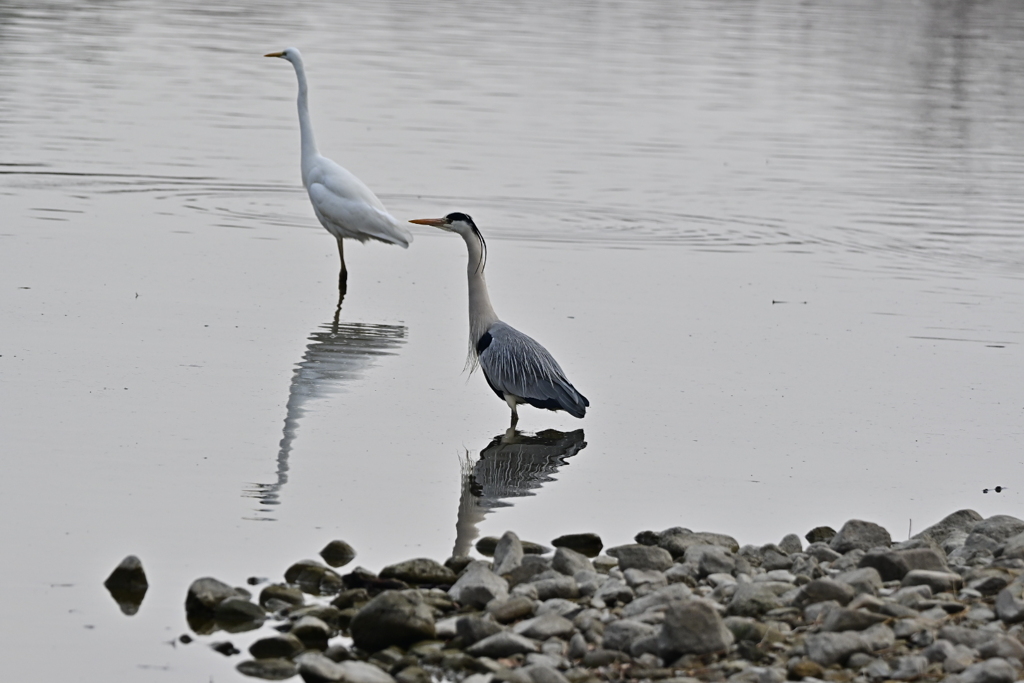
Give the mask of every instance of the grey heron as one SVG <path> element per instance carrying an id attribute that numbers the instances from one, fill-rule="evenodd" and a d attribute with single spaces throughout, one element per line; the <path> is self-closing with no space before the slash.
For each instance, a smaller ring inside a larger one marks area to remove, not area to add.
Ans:
<path id="1" fill-rule="evenodd" d="M 487 243 L 469 215 L 455 211 L 440 219 L 416 219 L 409 222 L 435 227 L 459 234 L 465 241 L 468 251 L 468 274 L 470 345 L 469 365 L 472 370 L 479 365 L 490 387 L 511 408 L 511 426 L 518 423 L 517 405 L 524 404 L 553 411 L 562 410 L 577 418 L 583 418 L 590 402 L 570 383 L 558 363 L 542 345 L 498 318 L 491 304 L 484 275 Z"/>
<path id="2" fill-rule="evenodd" d="M 301 54 L 297 48 L 289 47 L 282 51 L 269 53 L 264 56 L 285 59 L 293 65 L 298 79 L 298 112 L 301 142 L 301 168 L 302 180 L 317 218 L 326 230 L 336 238 L 341 265 L 338 284 L 343 289 L 347 279 L 347 269 L 344 257 L 343 237 L 364 242 L 371 239 L 408 248 L 413 236 L 398 220 L 391 216 L 377 196 L 353 174 L 335 162 L 319 154 L 315 141 L 308 108 L 308 88 Z"/>

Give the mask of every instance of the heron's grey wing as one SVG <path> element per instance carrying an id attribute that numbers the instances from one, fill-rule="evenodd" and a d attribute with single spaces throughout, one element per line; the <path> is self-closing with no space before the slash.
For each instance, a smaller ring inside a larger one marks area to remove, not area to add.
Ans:
<path id="1" fill-rule="evenodd" d="M 573 387 L 558 364 L 548 351 L 535 340 L 503 322 L 497 322 L 490 327 L 478 344 L 479 362 L 488 382 L 496 392 L 511 394 L 536 407 L 552 410 L 564 410 L 575 417 L 582 418 L 590 402 Z"/>

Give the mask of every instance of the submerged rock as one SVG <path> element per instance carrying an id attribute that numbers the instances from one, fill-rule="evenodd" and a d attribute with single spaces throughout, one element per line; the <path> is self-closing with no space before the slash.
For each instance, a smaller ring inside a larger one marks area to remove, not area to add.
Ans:
<path id="1" fill-rule="evenodd" d="M 551 543 L 556 549 L 562 547 L 573 550 L 589 558 L 597 557 L 600 553 L 603 547 L 603 543 L 599 535 L 592 533 L 581 533 L 579 534 L 570 534 L 561 536 L 555 539 Z"/>
<path id="2" fill-rule="evenodd" d="M 328 565 L 335 568 L 344 566 L 351 562 L 356 556 L 356 552 L 352 546 L 346 542 L 341 540 L 332 540 L 320 551 L 320 555 Z"/>
<path id="3" fill-rule="evenodd" d="M 139 558 L 133 555 L 129 555 L 122 560 L 105 581 L 104 585 L 117 603 L 123 613 L 130 616 L 137 613 L 148 589 L 148 581 Z"/>

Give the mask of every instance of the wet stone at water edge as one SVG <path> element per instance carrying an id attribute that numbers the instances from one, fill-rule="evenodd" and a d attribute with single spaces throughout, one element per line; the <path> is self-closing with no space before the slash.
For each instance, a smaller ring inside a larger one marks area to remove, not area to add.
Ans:
<path id="1" fill-rule="evenodd" d="M 632 680 L 774 683 L 807 678 L 846 683 L 877 683 L 886 679 L 982 683 L 1009 683 L 1024 677 L 1024 521 L 1004 515 L 987 518 L 962 509 L 904 542 L 893 542 L 887 530 L 866 520 L 849 520 L 838 533 L 822 526 L 805 535 L 807 548 L 795 532 L 773 542 L 742 546 L 732 537 L 718 532 L 694 532 L 682 527 L 637 533 L 635 540 L 590 557 L 596 535 L 553 539 L 554 552 L 534 543 L 532 554 L 512 531 L 487 546 L 495 561 L 450 558 L 445 562 L 420 557 L 394 564 L 376 574 L 362 567 L 341 575 L 315 561 L 298 561 L 287 570 L 284 583 L 266 585 L 257 604 L 246 591 L 207 577 L 192 583 L 186 603 L 189 622 L 199 635 L 253 628 L 267 619 L 270 624 L 237 645 L 214 637 L 207 643 L 228 657 L 245 648 L 252 657 L 236 664 L 242 674 L 267 680 L 342 681 L 349 683 L 428 683 L 442 680 L 472 683 L 585 683 Z"/>
<path id="2" fill-rule="evenodd" d="M 104 585 L 118 604 L 123 613 L 130 616 L 137 613 L 148 589 L 148 582 L 140 559 L 133 555 L 129 555 L 118 565 L 104 583 Z"/>

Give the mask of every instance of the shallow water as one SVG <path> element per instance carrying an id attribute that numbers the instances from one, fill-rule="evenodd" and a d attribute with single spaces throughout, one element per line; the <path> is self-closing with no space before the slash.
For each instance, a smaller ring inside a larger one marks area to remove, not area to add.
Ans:
<path id="1" fill-rule="evenodd" d="M 680 525 L 762 543 L 856 516 L 883 523 L 897 540 L 960 507 L 1020 516 L 1022 401 L 1024 155 L 1024 7 L 1012 2 L 485 4 L 324 3 L 223 5 L 123 2 L 0 4 L 0 364 L 0 423 L 4 443 L 3 559 L 7 665 L 14 679 L 40 678 L 56 650 L 75 665 L 76 680 L 238 680 L 233 658 L 171 641 L 187 630 L 182 604 L 189 581 L 208 574 L 239 585 L 250 575 L 272 577 L 337 537 L 351 542 L 369 569 L 417 555 L 442 559 L 471 536 L 515 531 L 541 543 L 563 533 L 597 530 L 609 545 L 627 542 L 638 530 Z M 339 312 L 334 243 L 316 223 L 299 182 L 294 73 L 289 64 L 259 56 L 289 44 L 304 50 L 320 151 L 358 173 L 400 219 L 469 211 L 490 241 L 488 279 L 499 315 L 545 343 L 593 405 L 585 420 L 524 408 L 520 435 L 506 435 L 507 411 L 477 374 L 466 378 L 465 247 L 456 237 L 418 227 L 410 250 L 374 245 L 349 248 L 350 284 Z M 100 583 L 128 553 L 140 555 L 152 585 L 137 615 L 125 617 Z"/>

